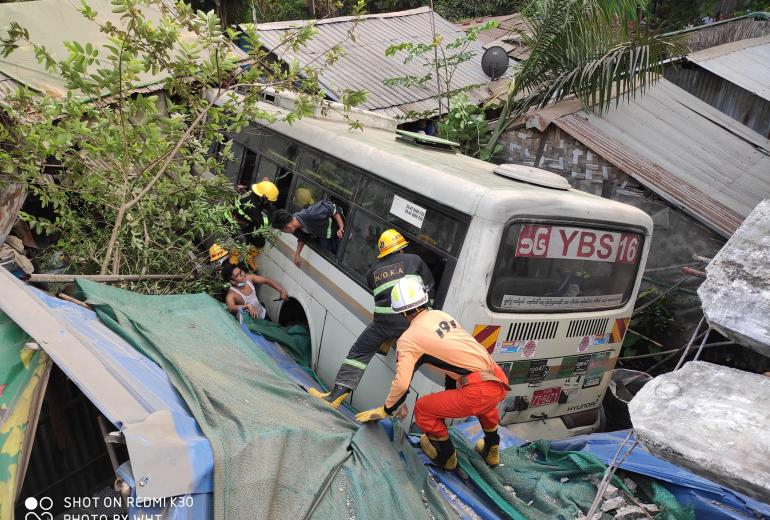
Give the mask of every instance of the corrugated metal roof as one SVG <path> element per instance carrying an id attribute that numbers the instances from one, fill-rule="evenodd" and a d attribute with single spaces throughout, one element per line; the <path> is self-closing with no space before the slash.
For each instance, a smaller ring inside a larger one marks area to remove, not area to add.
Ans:
<path id="1" fill-rule="evenodd" d="M 527 58 L 531 52 L 530 48 L 524 45 L 517 31 L 521 31 L 527 33 L 532 33 L 523 17 L 518 13 L 512 13 L 512 14 L 500 16 L 490 16 L 464 20 L 460 21 L 455 24 L 460 30 L 467 31 L 480 25 L 490 21 L 497 21 L 499 24 L 497 28 L 480 32 L 478 36 L 485 49 L 495 46 L 499 46 L 505 49 L 509 56 L 515 60 L 520 61 Z"/>
<path id="2" fill-rule="evenodd" d="M 403 42 L 428 43 L 432 40 L 431 17 L 435 24 L 436 32 L 448 43 L 463 35 L 462 31 L 427 7 L 400 12 L 363 16 L 355 29 L 355 42 L 348 39 L 348 31 L 354 28 L 354 20 L 351 16 L 314 21 L 276 22 L 256 25 L 256 29 L 265 47 L 287 63 L 295 59 L 303 66 L 312 64 L 323 65 L 324 54 L 338 44 L 342 44 L 346 55 L 332 65 L 323 66 L 319 72 L 319 81 L 336 102 L 340 99 L 343 89 L 364 90 L 368 92 L 368 99 L 360 108 L 403 119 L 410 112 L 438 111 L 436 80 L 428 82 L 424 87 L 387 87 L 383 80 L 410 75 L 421 77 L 433 71 L 425 66 L 427 60 L 419 58 L 407 64 L 403 64 L 404 52 L 392 57 L 385 57 L 386 47 Z M 468 50 L 474 53 L 474 57 L 458 66 L 451 84 L 452 89 L 476 85 L 484 85 L 469 94 L 472 102 L 481 103 L 490 97 L 486 86 L 489 80 L 481 69 L 481 57 L 484 51 L 480 41 L 470 42 Z M 281 45 L 289 32 L 313 22 L 318 32 L 306 45 L 295 52 L 286 45 Z"/>
<path id="3" fill-rule="evenodd" d="M 612 109 L 600 116 L 579 109 L 578 104 L 564 104 L 570 109 L 558 114 L 551 107 L 552 122 L 674 206 L 679 207 L 724 236 L 730 236 L 759 201 L 770 196 L 770 141 L 662 78 L 641 97 Z M 533 116 L 548 117 L 541 112 Z"/>
<path id="4" fill-rule="evenodd" d="M 126 23 L 119 14 L 112 11 L 114 7 L 108 0 L 89 0 L 89 5 L 98 12 L 95 22 L 87 19 L 79 11 L 80 3 L 55 0 L 37 0 L 26 2 L 0 3 L 0 21 L 16 21 L 29 32 L 31 41 L 46 48 L 56 60 L 67 60 L 70 54 L 63 43 L 73 41 L 91 44 L 104 55 L 104 46 L 112 43 L 108 35 L 100 30 L 100 24 L 111 23 L 119 28 L 125 28 Z M 30 44 L 20 41 L 19 47 L 7 56 L 0 56 L 0 99 L 22 84 L 38 92 L 43 92 L 55 97 L 65 96 L 69 90 L 67 81 L 57 73 L 46 69 L 44 64 L 38 63 Z M 161 90 L 163 81 L 169 76 L 168 71 L 162 71 L 157 74 L 140 72 L 135 83 L 138 89 Z M 143 12 L 149 23 L 158 23 L 163 15 L 157 5 L 141 4 Z M 230 51 L 241 61 L 247 57 L 243 51 L 231 45 Z M 179 39 L 188 41 L 195 36 L 189 32 L 183 32 Z M 208 52 L 204 49 L 201 53 L 202 60 L 207 58 Z"/>
<path id="5" fill-rule="evenodd" d="M 688 60 L 736 85 L 770 101 L 770 35 L 726 44 L 691 53 L 687 56 Z"/>

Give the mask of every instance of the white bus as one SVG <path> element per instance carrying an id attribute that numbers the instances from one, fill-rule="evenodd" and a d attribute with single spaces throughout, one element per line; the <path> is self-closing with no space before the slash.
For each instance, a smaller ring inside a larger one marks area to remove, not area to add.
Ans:
<path id="1" fill-rule="evenodd" d="M 263 295 L 269 314 L 282 323 L 305 321 L 312 336 L 312 367 L 329 386 L 354 340 L 372 318 L 373 299 L 365 284 L 364 274 L 376 258 L 376 240 L 384 229 L 397 228 L 411 243 L 407 251 L 419 254 L 431 268 L 437 283 L 435 306 L 456 317 L 491 353 L 508 375 L 513 390 L 501 406 L 501 422 L 524 438 L 555 438 L 590 432 L 598 426 L 603 395 L 620 350 L 643 273 L 652 231 L 652 220 L 639 209 L 571 189 L 564 178 L 542 170 L 518 165 L 497 166 L 437 147 L 406 142 L 389 127 L 349 130 L 347 123 L 312 117 L 292 124 L 255 125 L 232 137 L 235 160 L 226 164 L 226 173 L 234 183 L 247 185 L 266 176 L 281 188 L 277 206 L 295 210 L 311 202 L 328 198 L 344 208 L 346 234 L 335 256 L 311 244 L 304 248 L 302 269 L 293 264 L 294 236 L 282 234 L 273 248 L 267 248 L 260 258 L 261 273 L 282 283 L 291 297 L 287 303 L 272 302 L 274 295 Z M 367 409 L 382 404 L 394 374 L 395 354 L 392 348 L 387 357 L 374 356 L 359 387 L 350 398 L 357 409 Z M 414 376 L 408 401 L 410 422 L 415 398 L 443 389 L 443 381 L 422 372 Z"/>

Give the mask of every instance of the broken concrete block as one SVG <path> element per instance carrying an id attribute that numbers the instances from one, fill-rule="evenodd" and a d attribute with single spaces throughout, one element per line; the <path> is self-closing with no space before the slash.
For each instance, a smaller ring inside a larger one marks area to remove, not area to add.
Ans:
<path id="1" fill-rule="evenodd" d="M 609 499 L 617 496 L 621 496 L 621 493 L 619 489 L 615 486 L 611 484 L 607 484 L 607 486 L 605 489 L 604 495 L 603 495 L 605 499 Z"/>
<path id="2" fill-rule="evenodd" d="M 649 512 L 654 513 L 660 512 L 660 508 L 657 505 L 653 504 L 642 504 L 642 506 L 645 510 Z"/>
<path id="3" fill-rule="evenodd" d="M 615 514 L 614 518 L 617 520 L 631 520 L 641 518 L 645 518 L 648 516 L 643 509 L 637 506 L 629 505 L 618 510 Z"/>
<path id="4" fill-rule="evenodd" d="M 629 404 L 629 411 L 638 439 L 651 453 L 734 490 L 762 501 L 770 497 L 770 424 L 770 378 L 709 363 L 696 361 L 687 363 L 678 371 L 658 376 L 644 386 Z"/>
<path id="5" fill-rule="evenodd" d="M 622 508 L 623 506 L 627 505 L 624 497 L 620 496 L 619 497 L 615 497 L 611 499 L 605 500 L 600 507 L 601 511 L 606 512 Z"/>
<path id="6" fill-rule="evenodd" d="M 706 268 L 707 278 L 698 289 L 704 313 L 710 325 L 731 339 L 770 358 L 770 198 L 758 204 Z"/>

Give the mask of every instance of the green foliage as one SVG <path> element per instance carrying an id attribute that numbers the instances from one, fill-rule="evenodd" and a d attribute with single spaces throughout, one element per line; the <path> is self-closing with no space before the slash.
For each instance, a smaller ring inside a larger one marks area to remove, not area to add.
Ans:
<path id="1" fill-rule="evenodd" d="M 3 166 L 0 182 L 21 182 L 55 217 L 48 219 L 20 213 L 35 232 L 51 234 L 59 239 L 47 256 L 64 260 L 70 272 L 81 274 L 192 274 L 208 261 L 206 254 L 195 247 L 204 239 L 231 240 L 234 247 L 245 251 L 245 245 L 228 237 L 237 236 L 237 224 L 231 214 L 239 196 L 222 173 L 224 162 L 231 156 L 226 134 L 239 131 L 253 121 L 294 121 L 312 114 L 315 107 L 325 103 L 313 69 L 267 62 L 256 44 L 250 52 L 251 67 L 240 67 L 232 51 L 231 39 L 240 37 L 256 43 L 256 35 L 222 30 L 214 12 L 195 11 L 181 2 L 172 11 L 164 0 L 112 0 L 113 12 L 120 15 L 120 23 L 99 22 L 98 14 L 84 2 L 80 12 L 109 37 L 109 44 L 95 45 L 91 42 L 63 42 L 68 57 L 59 61 L 32 40 L 25 29 L 12 22 L 0 41 L 0 50 L 5 56 L 20 49 L 31 50 L 48 70 L 64 78 L 70 91 L 62 98 L 21 89 L 0 100 L 0 162 Z M 278 114 L 257 101 L 266 88 L 280 90 L 291 89 L 296 98 L 296 109 Z M 132 284 L 144 290 L 199 290 L 210 281 L 195 279 L 173 284 Z M 147 74 L 165 73 L 159 92 L 149 95 L 135 92 L 147 82 Z M 289 36 L 284 45 L 303 45 L 313 36 L 312 26 Z M 366 98 L 361 92 L 346 93 L 346 111 Z M 144 13 L 146 3 L 163 13 L 158 21 L 150 21 Z"/>
<path id="2" fill-rule="evenodd" d="M 647 88 L 661 76 L 663 59 L 678 57 L 687 52 L 682 36 L 668 37 L 650 30 L 646 21 L 647 0 L 534 0 L 520 12 L 532 32 L 517 31 L 523 43 L 531 49 L 531 55 L 515 67 L 504 107 L 488 149 L 494 146 L 507 124 L 518 119 L 531 108 L 540 108 L 574 95 L 586 106 L 599 113 L 622 101 L 628 101 L 644 93 Z"/>
<path id="3" fill-rule="evenodd" d="M 637 300 L 637 308 L 644 308 L 632 318 L 629 328 L 640 334 L 630 333 L 626 334 L 622 348 L 622 356 L 631 356 L 641 353 L 654 353 L 663 349 L 651 342 L 647 338 L 660 338 L 674 322 L 674 318 L 670 310 L 671 305 L 676 293 L 675 289 L 662 296 L 657 288 L 650 288 L 639 293 Z"/>
<path id="4" fill-rule="evenodd" d="M 461 0 L 436 0 L 435 7 L 436 12 L 451 21 L 455 21 L 468 18 L 474 18 L 487 16 L 506 15 L 510 14 L 516 11 L 514 4 L 508 0 L 477 0 L 473 1 Z"/>
<path id="5" fill-rule="evenodd" d="M 436 100 L 436 109 L 420 113 L 412 112 L 405 116 L 409 119 L 426 119 L 438 115 L 442 117 L 440 127 L 445 134 L 455 136 L 447 138 L 461 142 L 463 149 L 477 157 L 479 149 L 479 142 L 486 140 L 487 130 L 482 130 L 478 120 L 483 121 L 483 114 L 478 110 L 474 110 L 468 100 L 467 92 L 478 88 L 482 85 L 453 86 L 453 79 L 459 65 L 472 59 L 476 54 L 469 49 L 471 43 L 477 39 L 480 32 L 498 27 L 498 21 L 490 21 L 475 27 L 456 39 L 446 42 L 441 35 L 435 35 L 432 41 L 425 43 L 404 42 L 391 45 L 385 51 L 385 55 L 389 57 L 399 56 L 404 64 L 419 63 L 425 70 L 425 74 L 417 75 L 409 74 L 384 80 L 385 86 L 406 88 L 417 87 L 424 88 L 428 86 L 439 93 L 432 98 Z M 444 112 L 454 110 L 454 115 L 443 116 Z"/>
<path id="6" fill-rule="evenodd" d="M 438 123 L 439 135 L 443 138 L 461 143 L 461 153 L 478 158 L 488 142 L 491 130 L 485 116 L 483 109 L 469 101 L 467 94 L 463 93 L 457 95 L 450 100 L 450 106 L 448 114 Z M 502 145 L 497 145 L 494 155 L 499 154 L 503 149 Z"/>

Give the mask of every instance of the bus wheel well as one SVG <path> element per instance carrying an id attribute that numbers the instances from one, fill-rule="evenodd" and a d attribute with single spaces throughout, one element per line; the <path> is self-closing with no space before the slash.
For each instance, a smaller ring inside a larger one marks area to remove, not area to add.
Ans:
<path id="1" fill-rule="evenodd" d="M 293 298 L 291 298 L 281 306 L 278 319 L 279 324 L 283 326 L 300 325 L 307 327 L 308 323 L 307 316 L 302 306 L 299 301 Z"/>

